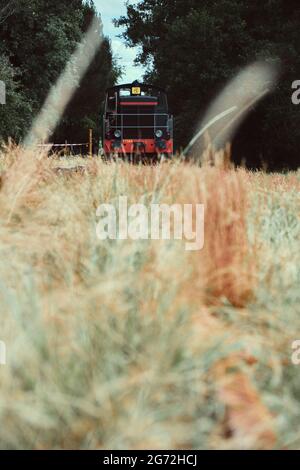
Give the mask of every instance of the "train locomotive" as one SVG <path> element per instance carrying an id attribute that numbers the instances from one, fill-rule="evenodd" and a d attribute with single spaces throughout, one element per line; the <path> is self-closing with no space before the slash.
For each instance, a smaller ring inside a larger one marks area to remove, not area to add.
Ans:
<path id="1" fill-rule="evenodd" d="M 171 158 L 173 154 L 173 117 L 169 112 L 166 92 L 161 88 L 152 85 L 142 84 L 136 81 L 131 84 L 118 85 L 108 89 L 106 93 L 103 128 L 104 135 L 103 140 L 104 153 L 108 156 L 127 157 L 139 157 L 147 159 L 158 159 L 162 157 Z"/>

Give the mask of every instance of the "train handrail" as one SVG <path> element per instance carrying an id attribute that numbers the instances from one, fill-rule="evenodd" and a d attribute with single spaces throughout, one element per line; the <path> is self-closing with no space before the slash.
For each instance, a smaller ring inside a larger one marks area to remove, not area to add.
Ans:
<path id="1" fill-rule="evenodd" d="M 125 130 L 137 128 L 142 130 L 145 129 L 153 129 L 155 133 L 156 129 L 162 129 L 167 130 L 173 139 L 173 134 L 174 120 L 173 115 L 166 113 L 157 113 L 153 114 L 139 113 L 111 113 L 108 115 L 103 116 L 104 126 L 105 132 L 114 131 L 112 130 L 120 129 L 122 133 L 122 139 Z M 134 123 L 130 125 L 124 125 L 124 117 L 149 117 L 153 118 L 153 124 L 148 126 L 142 126 L 137 123 Z M 157 123 L 157 117 L 166 117 L 166 125 L 161 125 Z M 113 119 L 117 122 L 112 124 L 112 120 Z"/>
<path id="2" fill-rule="evenodd" d="M 153 117 L 153 125 L 147 126 L 137 126 L 141 129 L 161 128 L 165 128 L 168 129 L 169 127 L 169 122 L 173 123 L 173 116 L 169 114 L 165 113 L 151 114 L 146 114 L 134 113 L 136 114 L 128 113 L 112 113 L 112 114 L 106 117 L 104 117 L 104 122 L 106 121 L 108 122 L 111 129 L 113 129 L 117 128 L 121 126 L 124 129 L 130 129 L 136 126 L 133 124 L 129 126 L 124 126 L 123 124 L 124 120 L 124 116 L 137 117 L 147 116 L 148 117 Z M 156 123 L 156 118 L 159 117 L 163 117 L 161 116 L 167 117 L 168 121 L 167 125 L 161 125 Z M 113 118 L 119 118 L 117 117 L 121 117 L 121 124 L 117 125 L 115 126 L 110 124 L 110 120 Z"/>

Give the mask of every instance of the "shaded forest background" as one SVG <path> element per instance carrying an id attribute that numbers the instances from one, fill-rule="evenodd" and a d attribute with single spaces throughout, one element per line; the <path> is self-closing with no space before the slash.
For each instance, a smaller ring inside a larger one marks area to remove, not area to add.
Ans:
<path id="1" fill-rule="evenodd" d="M 7 104 L 0 107 L 0 139 L 11 137 L 18 143 L 28 130 L 34 117 L 40 109 L 51 87 L 59 76 L 93 18 L 97 13 L 92 1 L 72 0 L 0 0 L 0 79 L 6 83 L 7 95 Z M 115 82 L 120 72 L 113 58 L 109 40 L 105 38 L 93 62 L 64 115 L 60 125 L 51 140 L 60 143 L 68 142 L 77 143 L 87 142 L 88 129 L 92 127 L 96 141 L 100 138 L 102 105 L 106 88 Z M 102 23 L 99 15 L 99 34 L 102 34 Z"/>
<path id="2" fill-rule="evenodd" d="M 139 46 L 141 53 L 136 59 L 147 67 L 146 80 L 167 88 L 171 108 L 176 118 L 175 134 L 177 146 L 185 146 L 193 135 L 203 113 L 210 102 L 229 79 L 233 77 L 241 68 L 257 59 L 281 63 L 281 78 L 276 90 L 261 103 L 244 123 L 235 139 L 233 149 L 235 159 L 238 164 L 244 159 L 250 167 L 257 167 L 264 163 L 272 169 L 297 168 L 300 163 L 300 107 L 292 104 L 292 83 L 296 80 L 300 80 L 300 0 L 188 0 L 141 0 L 137 7 L 128 6 L 126 17 L 122 17 L 116 23 L 125 28 L 124 38 L 129 46 Z"/>
<path id="3" fill-rule="evenodd" d="M 300 132 L 300 107 L 292 104 L 292 83 L 300 78 L 300 6 L 298 0 L 270 0 L 266 1 L 256 0 L 141 0 L 135 7 L 128 5 L 127 16 L 116 20 L 116 24 L 125 28 L 124 39 L 129 47 L 139 47 L 140 53 L 136 60 L 146 66 L 145 80 L 166 88 L 169 96 L 170 107 L 175 116 L 176 148 L 184 147 L 194 133 L 204 111 L 216 94 L 241 68 L 257 59 L 281 63 L 281 78 L 276 90 L 255 109 L 241 127 L 234 141 L 233 152 L 237 163 L 245 160 L 250 167 L 258 167 L 265 163 L 270 169 L 294 169 L 299 166 Z M 56 80 L 96 12 L 93 2 L 79 0 L 0 0 L 0 79 L 7 84 L 7 105 L 0 107 L 0 140 L 11 137 L 18 142 L 23 137 L 41 106 L 51 86 Z M 58 142 L 86 142 L 87 130 L 93 127 L 96 140 L 100 138 L 102 104 L 106 87 L 113 85 L 120 76 L 120 68 L 113 56 L 109 40 L 105 39 L 92 65 L 67 110 L 52 140 Z M 101 32 L 101 21 L 99 16 L 99 35 Z"/>

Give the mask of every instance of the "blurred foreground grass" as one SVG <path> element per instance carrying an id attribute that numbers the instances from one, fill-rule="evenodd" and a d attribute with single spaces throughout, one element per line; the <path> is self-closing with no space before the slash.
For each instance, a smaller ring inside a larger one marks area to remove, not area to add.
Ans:
<path id="1" fill-rule="evenodd" d="M 300 369 L 291 364 L 292 342 L 300 337 L 300 267 L 299 174 L 279 175 L 195 167 L 181 163 L 168 163 L 153 167 L 103 163 L 99 160 L 77 160 L 72 164 L 85 166 L 87 172 L 55 174 L 54 167 L 70 164 L 11 149 L 1 155 L 0 230 L 0 339 L 7 345 L 7 366 L 0 366 L 0 449 L 92 448 L 127 449 L 206 448 L 300 448 L 299 414 Z M 127 195 L 131 202 L 204 203 L 206 207 L 205 248 L 201 253 L 184 251 L 184 243 L 177 241 L 99 241 L 96 236 L 96 210 L 101 202 L 117 204 L 119 195 Z"/>

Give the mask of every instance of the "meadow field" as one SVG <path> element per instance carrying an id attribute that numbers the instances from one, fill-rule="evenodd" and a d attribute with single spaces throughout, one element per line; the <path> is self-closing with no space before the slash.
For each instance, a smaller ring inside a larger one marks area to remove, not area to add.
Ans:
<path id="1" fill-rule="evenodd" d="M 292 343 L 300 337 L 300 199 L 300 173 L 278 174 L 199 166 L 178 161 L 149 166 L 104 162 L 99 158 L 62 160 L 11 147 L 1 153 L 0 230 L 0 340 L 6 343 L 6 365 L 0 366 L 0 449 L 300 449 L 300 367 L 292 363 Z M 132 203 L 203 203 L 205 207 L 205 246 L 200 252 L 186 252 L 183 241 L 99 241 L 96 235 L 96 210 L 100 203 L 117 204 L 119 195 L 126 195 Z M 78 171 L 56 170 L 76 165 Z"/>

